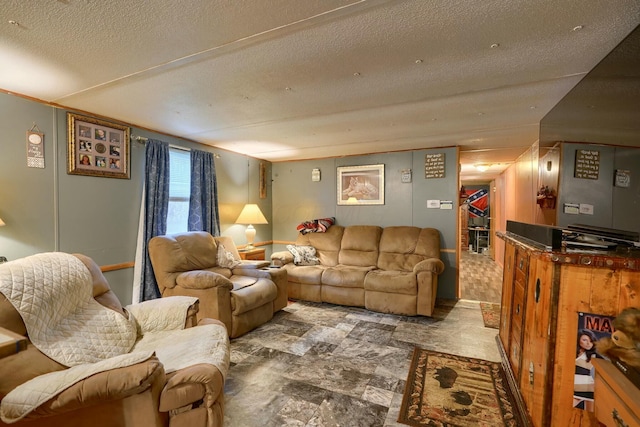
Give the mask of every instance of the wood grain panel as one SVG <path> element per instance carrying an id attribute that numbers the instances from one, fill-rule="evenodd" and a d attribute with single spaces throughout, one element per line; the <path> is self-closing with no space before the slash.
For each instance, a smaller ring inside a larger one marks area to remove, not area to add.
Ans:
<path id="1" fill-rule="evenodd" d="M 626 271 L 622 271 L 620 277 L 621 288 L 618 309 L 618 313 L 627 307 L 640 307 L 640 278 L 637 272 Z"/>
<path id="2" fill-rule="evenodd" d="M 505 247 L 505 254 L 504 258 L 505 262 L 503 269 L 503 280 L 501 302 L 501 315 L 499 331 L 499 335 L 506 354 L 509 354 L 510 349 L 509 340 L 510 335 L 512 307 L 513 285 L 515 262 L 515 247 L 512 243 L 506 242 Z"/>
<path id="3" fill-rule="evenodd" d="M 552 343 L 548 335 L 551 319 L 551 314 L 555 309 L 554 305 L 558 302 L 552 297 L 552 289 L 554 282 L 554 265 L 532 257 L 529 267 L 530 279 L 527 286 L 525 327 L 522 348 L 521 376 L 520 387 L 523 398 L 531 416 L 534 425 L 541 426 L 549 425 L 547 402 L 551 393 L 549 377 L 551 372 L 551 363 L 552 359 L 550 350 Z"/>

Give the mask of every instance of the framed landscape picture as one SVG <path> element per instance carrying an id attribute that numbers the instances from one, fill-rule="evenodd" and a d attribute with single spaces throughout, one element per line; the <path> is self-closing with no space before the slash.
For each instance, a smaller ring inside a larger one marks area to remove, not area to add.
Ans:
<path id="1" fill-rule="evenodd" d="M 68 113 L 68 174 L 104 177 L 130 179 L 129 165 L 130 129 L 126 126 L 116 124 L 93 118 L 82 116 L 72 113 Z"/>
<path id="2" fill-rule="evenodd" d="M 337 167 L 337 205 L 384 205 L 384 164 L 376 164 L 378 165 L 355 166 Z"/>

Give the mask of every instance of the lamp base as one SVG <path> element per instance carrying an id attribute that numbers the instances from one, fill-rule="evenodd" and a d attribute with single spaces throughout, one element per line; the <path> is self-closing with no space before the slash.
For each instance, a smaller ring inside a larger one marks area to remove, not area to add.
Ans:
<path id="1" fill-rule="evenodd" d="M 255 228 L 250 224 L 249 224 L 245 232 L 247 241 L 247 245 L 245 247 L 246 250 L 254 249 L 253 243 L 255 238 L 256 232 Z"/>

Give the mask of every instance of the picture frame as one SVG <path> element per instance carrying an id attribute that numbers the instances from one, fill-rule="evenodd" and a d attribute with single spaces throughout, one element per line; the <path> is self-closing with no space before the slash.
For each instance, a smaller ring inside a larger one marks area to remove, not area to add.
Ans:
<path id="1" fill-rule="evenodd" d="M 384 164 L 377 164 L 375 165 L 353 166 L 337 167 L 337 205 L 384 205 Z"/>
<path id="2" fill-rule="evenodd" d="M 68 168 L 67 174 L 126 179 L 130 179 L 130 127 L 90 117 L 83 116 L 73 113 L 68 113 L 68 148 L 67 152 Z"/>

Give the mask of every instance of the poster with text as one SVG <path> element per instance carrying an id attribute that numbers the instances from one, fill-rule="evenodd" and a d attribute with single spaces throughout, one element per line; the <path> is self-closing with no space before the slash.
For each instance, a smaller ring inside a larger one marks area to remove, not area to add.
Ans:
<path id="1" fill-rule="evenodd" d="M 576 337 L 576 355 L 575 366 L 574 387 L 573 406 L 577 408 L 593 412 L 594 408 L 594 368 L 591 362 L 593 358 L 605 358 L 596 351 L 596 343 L 599 339 L 610 336 L 613 331 L 612 321 L 615 317 L 588 313 L 578 312 L 578 327 Z"/>

